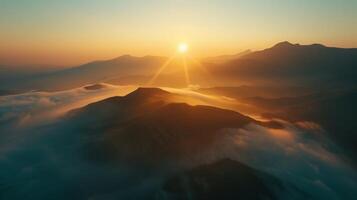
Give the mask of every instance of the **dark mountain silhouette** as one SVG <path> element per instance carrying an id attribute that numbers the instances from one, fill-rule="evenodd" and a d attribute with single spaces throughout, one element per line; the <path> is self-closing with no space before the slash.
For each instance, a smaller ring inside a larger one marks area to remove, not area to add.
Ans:
<path id="1" fill-rule="evenodd" d="M 218 76 L 241 81 L 247 81 L 259 83 L 282 84 L 305 86 L 320 88 L 325 88 L 333 86 L 345 87 L 357 84 L 357 72 L 356 68 L 357 64 L 357 49 L 347 49 L 328 47 L 319 44 L 307 45 L 292 44 L 288 42 L 283 42 L 277 44 L 271 48 L 251 53 L 224 64 L 216 65 L 212 65 L 208 68 Z"/>
<path id="2" fill-rule="evenodd" d="M 124 97 L 112 97 L 99 102 L 94 103 L 80 109 L 75 110 L 70 113 L 68 121 L 74 125 L 74 129 L 81 133 L 85 133 L 86 137 L 95 137 L 89 146 L 92 158 L 96 159 L 121 160 L 154 164 L 165 162 L 171 160 L 189 159 L 211 147 L 219 139 L 220 135 L 219 130 L 226 128 L 240 128 L 250 123 L 253 123 L 265 126 L 280 128 L 279 124 L 272 122 L 260 122 L 236 112 L 208 106 L 191 106 L 185 103 L 180 103 L 177 99 L 183 98 L 179 95 L 175 95 L 160 89 L 150 88 L 140 88 Z"/>
<path id="3" fill-rule="evenodd" d="M 200 200 L 218 199 L 227 200 L 231 199 L 268 200 L 277 199 L 271 188 L 281 189 L 283 188 L 279 180 L 274 177 L 245 165 L 239 162 L 228 159 L 224 159 L 211 164 L 203 165 L 173 177 L 167 181 L 163 188 L 164 191 L 170 199 L 178 199 L 187 200 L 185 199 Z"/>

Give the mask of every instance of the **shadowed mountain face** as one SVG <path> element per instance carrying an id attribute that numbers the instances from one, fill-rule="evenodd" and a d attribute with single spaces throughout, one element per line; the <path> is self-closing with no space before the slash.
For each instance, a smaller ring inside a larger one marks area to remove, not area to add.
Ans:
<path id="1" fill-rule="evenodd" d="M 187 171 L 168 180 L 163 188 L 166 195 L 171 199 L 190 200 L 188 199 L 196 200 L 223 199 L 221 200 L 236 199 L 263 200 L 269 200 L 276 199 L 275 195 L 272 191 L 272 187 L 279 187 L 281 183 L 276 178 L 238 162 L 228 159 L 224 159 L 212 164 L 200 166 L 191 170 Z"/>
<path id="2" fill-rule="evenodd" d="M 193 106 L 183 103 L 175 103 L 175 99 L 180 97 L 160 89 L 148 88 L 140 88 L 125 97 L 114 97 L 98 102 L 89 105 L 83 108 L 71 112 L 69 122 L 75 122 L 75 129 L 80 130 L 88 136 L 97 138 L 87 147 L 90 147 L 89 151 L 96 157 L 101 159 L 135 161 L 148 162 L 152 164 L 162 163 L 162 161 L 188 159 L 193 157 L 205 149 L 209 149 L 220 136 L 218 130 L 225 128 L 240 128 L 250 123 L 265 124 L 240 114 L 236 112 L 208 106 Z"/>
<path id="3" fill-rule="evenodd" d="M 327 47 L 318 44 L 308 45 L 303 45 L 293 44 L 286 42 L 282 42 L 271 48 L 251 53 L 230 62 L 215 66 L 210 67 L 211 71 L 219 76 L 222 76 L 234 80 L 262 83 L 308 86 L 318 88 L 326 88 L 330 86 L 348 86 L 357 84 L 356 78 L 357 74 L 356 65 L 357 67 L 357 49 L 344 49 Z M 322 85 L 313 85 L 315 84 L 324 84 Z"/>
<path id="4" fill-rule="evenodd" d="M 196 166 L 203 162 L 211 162 L 220 158 L 219 151 L 215 152 L 215 148 L 219 148 L 219 141 L 226 136 L 224 132 L 220 131 L 226 128 L 238 129 L 250 124 L 264 124 L 255 120 L 233 111 L 207 106 L 191 106 L 185 103 L 175 103 L 180 96 L 155 88 L 140 88 L 124 97 L 114 97 L 97 102 L 71 112 L 67 122 L 73 127 L 72 131 L 80 133 L 87 143 L 83 147 L 84 156 L 91 162 L 105 164 L 111 163 L 141 171 L 148 171 L 159 176 L 164 172 L 165 176 L 172 176 L 178 173 L 178 177 L 163 180 L 163 185 L 155 193 L 158 199 L 192 199 L 191 194 L 196 199 L 229 199 L 233 198 L 254 199 L 275 199 L 275 192 L 274 187 L 283 187 L 276 178 L 235 161 L 226 159 L 211 165 L 206 165 L 187 171 L 183 183 L 180 175 L 182 170 Z M 150 194 L 145 198 L 152 198 Z"/>

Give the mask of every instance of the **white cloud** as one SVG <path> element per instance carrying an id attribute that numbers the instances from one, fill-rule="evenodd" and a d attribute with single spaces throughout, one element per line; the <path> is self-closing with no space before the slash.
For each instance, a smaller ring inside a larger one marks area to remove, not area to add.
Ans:
<path id="1" fill-rule="evenodd" d="M 133 86 L 117 86 L 106 84 L 103 85 L 106 87 L 96 90 L 88 90 L 83 87 L 66 91 L 54 92 L 32 92 L 16 95 L 12 95 L 0 97 L 0 123 L 11 120 L 18 125 L 22 126 L 31 124 L 32 125 L 50 121 L 62 115 L 70 110 L 81 107 L 90 103 L 94 102 L 113 96 L 123 96 L 137 88 Z"/>
<path id="2" fill-rule="evenodd" d="M 235 159 L 279 177 L 280 179 L 293 184 L 301 190 L 311 195 L 317 199 L 344 199 L 349 197 L 357 187 L 357 175 L 354 169 L 344 162 L 338 154 L 334 153 L 336 147 L 324 137 L 324 134 L 315 134 L 312 130 L 302 129 L 287 123 L 285 129 L 271 129 L 255 125 L 250 125 L 242 129 L 226 129 L 221 131 L 228 136 L 224 138 L 224 143 L 220 146 L 225 148 L 226 154 Z"/>

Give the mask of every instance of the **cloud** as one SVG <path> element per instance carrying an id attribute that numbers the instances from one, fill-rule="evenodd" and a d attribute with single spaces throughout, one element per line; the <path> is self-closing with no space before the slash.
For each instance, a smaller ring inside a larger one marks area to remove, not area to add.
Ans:
<path id="1" fill-rule="evenodd" d="M 12 95 L 0 97 L 0 123 L 9 123 L 9 121 L 18 126 L 24 126 L 42 124 L 53 120 L 71 110 L 112 96 L 123 96 L 137 88 L 133 86 L 116 86 L 108 84 L 101 84 L 106 86 L 96 90 L 89 90 L 84 87 L 58 92 L 32 92 L 16 95 Z"/>
<path id="2" fill-rule="evenodd" d="M 242 129 L 228 129 L 222 130 L 222 133 L 227 135 L 220 146 L 225 147 L 225 151 L 228 156 L 274 175 L 278 177 L 282 180 L 295 186 L 300 190 L 310 195 L 315 199 L 347 199 L 356 194 L 357 184 L 357 175 L 354 169 L 344 162 L 336 152 L 336 146 L 321 134 L 312 131 L 316 129 L 302 129 L 291 124 L 285 123 L 285 129 L 280 130 L 267 128 L 256 125 L 250 125 Z"/>

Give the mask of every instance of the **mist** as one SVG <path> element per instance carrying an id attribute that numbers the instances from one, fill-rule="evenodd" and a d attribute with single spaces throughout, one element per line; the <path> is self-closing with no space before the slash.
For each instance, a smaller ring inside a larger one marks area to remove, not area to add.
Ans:
<path id="1" fill-rule="evenodd" d="M 82 198 L 91 199 L 142 199 L 153 198 L 159 194 L 167 178 L 186 168 L 175 167 L 171 168 L 164 167 L 160 170 L 154 170 L 132 167 L 120 162 L 110 163 L 94 162 L 88 159 L 89 154 L 85 150 L 90 141 L 81 134 L 74 131 L 73 126 L 78 122 L 62 123 L 68 111 L 114 95 L 125 95 L 134 89 L 134 86 L 123 87 L 104 84 L 93 90 L 83 87 L 67 91 L 50 93 L 34 92 L 17 95 L 1 97 L 0 141 L 0 164 L 2 168 L 0 175 L 0 197 L 7 199 L 39 199 L 51 196 L 54 199 Z M 218 132 L 223 136 L 209 148 L 198 156 L 193 156 L 177 162 L 191 162 L 185 165 L 193 167 L 225 158 L 231 158 L 273 175 L 281 180 L 285 189 L 276 189 L 279 199 L 299 199 L 303 198 L 320 199 L 347 199 L 356 195 L 357 177 L 355 170 L 345 162 L 340 150 L 326 135 L 326 131 L 317 124 L 306 122 L 295 124 L 284 121 L 279 122 L 284 126 L 279 129 L 274 129 L 252 124 L 239 129 L 222 129 Z M 195 103 L 216 104 L 231 100 L 215 96 L 209 96 L 185 89 L 165 89 L 195 100 Z"/>

